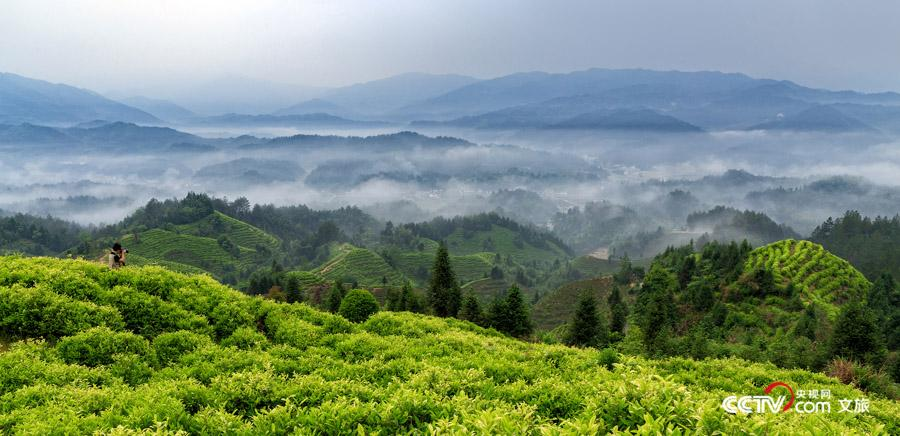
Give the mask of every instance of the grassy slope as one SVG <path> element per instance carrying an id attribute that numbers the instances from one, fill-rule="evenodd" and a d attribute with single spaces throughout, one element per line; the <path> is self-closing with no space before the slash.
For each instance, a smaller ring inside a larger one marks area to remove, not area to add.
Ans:
<path id="1" fill-rule="evenodd" d="M 571 320 L 576 310 L 582 292 L 592 292 L 597 302 L 605 307 L 605 303 L 613 285 L 612 276 L 605 276 L 596 278 L 571 282 L 564 285 L 542 298 L 532 309 L 532 319 L 537 329 L 549 331 Z M 622 292 L 623 298 L 626 294 L 624 288 Z"/>
<path id="2" fill-rule="evenodd" d="M 140 233 L 137 238 L 133 234 L 122 237 L 122 243 L 129 249 L 134 265 L 158 264 L 180 272 L 195 272 L 199 269 L 217 275 L 222 273 L 227 266 L 238 268 L 254 264 L 256 252 L 255 247 L 262 246 L 270 250 L 276 250 L 280 243 L 277 238 L 251 225 L 218 212 L 214 213 L 194 223 L 176 226 L 174 231 L 159 229 L 151 229 Z M 218 235 L 226 236 L 239 247 L 240 254 L 237 258 L 225 251 L 219 244 L 217 240 Z M 213 237 L 205 235 L 217 235 Z"/>
<path id="3" fill-rule="evenodd" d="M 510 288 L 510 282 L 504 279 L 497 279 L 485 278 L 467 283 L 462 287 L 463 293 L 472 292 L 479 300 L 483 304 L 488 304 L 493 301 L 495 297 L 505 295 L 504 293 Z M 526 295 L 530 294 L 526 289 L 522 291 Z"/>
<path id="4" fill-rule="evenodd" d="M 341 279 L 345 281 L 351 279 L 355 280 L 362 286 L 382 286 L 382 280 L 386 277 L 389 285 L 398 286 L 404 284 L 404 277 L 394 269 L 379 255 L 367 249 L 353 246 L 349 244 L 342 244 L 334 249 L 335 253 L 331 259 L 313 272 L 327 280 Z"/>
<path id="5" fill-rule="evenodd" d="M 197 267 L 181 263 L 156 259 L 149 259 L 130 252 L 127 258 L 129 266 L 152 266 L 150 265 L 160 266 L 176 272 L 190 274 L 201 274 L 206 273 L 206 271 Z"/>
<path id="6" fill-rule="evenodd" d="M 620 260 L 607 260 L 585 255 L 577 257 L 571 261 L 571 268 L 577 270 L 585 277 L 596 277 L 617 272 L 620 268 Z M 648 268 L 652 261 L 652 259 L 631 260 L 632 266 Z"/>
<path id="7" fill-rule="evenodd" d="M 600 364 L 598 351 L 519 342 L 463 322 L 402 313 L 381 313 L 359 326 L 302 305 L 288 305 L 247 297 L 202 276 L 190 277 L 151 267 L 112 271 L 90 262 L 47 259 L 0 258 L 0 326 L 5 334 L 19 333 L 24 337 L 64 337 L 59 341 L 18 342 L 0 354 L 0 432 L 44 434 L 140 429 L 202 433 L 284 433 L 299 429 L 306 433 L 350 433 L 358 430 L 391 434 L 413 431 L 443 433 L 601 433 L 626 431 L 650 434 L 691 429 L 702 433 L 753 434 L 863 434 L 900 432 L 900 404 L 873 397 L 868 414 L 820 414 L 813 417 L 792 412 L 774 415 L 730 416 L 719 407 L 725 395 L 761 394 L 763 387 L 777 379 L 801 389 L 830 389 L 834 398 L 863 398 L 865 394 L 822 375 L 732 359 L 695 361 L 678 358 L 657 361 L 623 356 L 610 372 Z M 125 355 L 78 347 L 99 338 L 108 350 L 129 350 Z M 95 329 L 100 324 L 122 333 Z"/>
<path id="8" fill-rule="evenodd" d="M 240 266 L 251 263 L 254 250 L 240 246 L 240 258 L 235 258 L 221 247 L 215 239 L 171 232 L 160 229 L 152 229 L 141 233 L 137 239 L 132 234 L 122 238 L 123 245 L 127 247 L 131 253 L 149 260 L 169 261 L 192 266 L 215 273 L 220 273 L 224 265 L 230 265 Z"/>
<path id="9" fill-rule="evenodd" d="M 205 218 L 193 223 L 184 225 L 176 226 L 179 232 L 202 236 L 214 229 L 213 220 L 219 220 L 221 227 L 211 232 L 211 234 L 227 236 L 231 241 L 240 246 L 252 249 L 259 245 L 265 246 L 270 249 L 276 249 L 280 243 L 277 238 L 270 234 L 252 225 L 226 215 L 217 211 Z"/>
<path id="10" fill-rule="evenodd" d="M 789 283 L 793 283 L 807 299 L 835 313 L 834 304 L 847 301 L 852 295 L 860 296 L 865 294 L 870 286 L 866 278 L 846 261 L 830 253 L 820 245 L 807 241 L 785 240 L 758 248 L 752 252 L 745 265 L 745 270 L 749 271 L 762 268 L 772 271 L 777 286 L 785 286 Z"/>
<path id="11" fill-rule="evenodd" d="M 492 255 L 485 253 L 477 253 L 479 254 L 459 255 L 451 255 L 450 259 L 452 267 L 456 274 L 459 281 L 464 284 L 476 280 L 484 278 L 485 274 L 489 273 L 492 267 Z M 434 250 L 428 251 L 410 251 L 399 254 L 396 259 L 396 265 L 398 270 L 408 277 L 418 279 L 422 281 L 419 276 L 419 272 L 424 271 L 429 272 L 434 262 Z"/>
<path id="12" fill-rule="evenodd" d="M 474 254 L 485 252 L 497 252 L 510 255 L 517 263 L 529 263 L 533 261 L 550 262 L 557 258 L 563 261 L 568 257 L 564 250 L 550 243 L 550 247 L 546 249 L 535 247 L 523 241 L 520 245 L 515 244 L 516 233 L 509 229 L 495 225 L 490 232 L 484 231 L 474 232 L 467 234 L 464 230 L 459 229 L 446 238 L 449 253 L 456 255 Z M 487 239 L 491 239 L 491 243 L 486 243 Z M 493 249 L 487 248 L 493 245 Z"/>

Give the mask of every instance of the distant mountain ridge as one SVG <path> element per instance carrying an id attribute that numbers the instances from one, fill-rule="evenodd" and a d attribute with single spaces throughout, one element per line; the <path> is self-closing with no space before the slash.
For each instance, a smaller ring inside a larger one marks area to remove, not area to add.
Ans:
<path id="1" fill-rule="evenodd" d="M 520 73 L 475 83 L 401 109 L 400 114 L 419 119 L 413 124 L 423 126 L 448 126 L 489 129 L 539 128 L 559 124 L 592 128 L 598 125 L 567 122 L 577 116 L 584 120 L 605 112 L 620 111 L 653 111 L 642 114 L 649 119 L 627 123 L 631 129 L 658 130 L 662 117 L 670 117 L 666 123 L 676 130 L 722 130 L 766 129 L 835 132 L 875 131 L 883 128 L 896 132 L 900 123 L 900 94 L 890 92 L 869 94 L 852 91 L 834 91 L 809 88 L 787 81 L 754 78 L 735 73 L 592 69 L 562 74 Z M 798 123 L 780 123 L 784 118 L 799 115 L 820 120 L 800 119 Z"/>
<path id="2" fill-rule="evenodd" d="M 133 96 L 119 100 L 122 102 L 151 114 L 160 119 L 169 122 L 174 122 L 188 120 L 198 116 L 195 113 L 185 108 L 170 101 L 139 96 Z"/>
<path id="3" fill-rule="evenodd" d="M 7 74 L 0 75 L 0 124 L 72 125 L 93 120 L 121 121 L 147 124 L 171 123 L 274 126 L 295 127 L 370 125 L 366 124 L 383 121 L 425 127 L 456 127 L 486 129 L 524 129 L 555 128 L 638 131 L 668 133 L 679 132 L 763 130 L 836 133 L 900 134 L 900 94 L 893 92 L 867 93 L 846 90 L 838 91 L 810 88 L 786 80 L 758 79 L 743 74 L 708 71 L 660 71 L 641 69 L 593 69 L 565 73 L 523 72 L 485 80 L 450 74 L 409 73 L 333 89 L 306 90 L 242 78 L 215 82 L 199 88 L 187 88 L 194 107 L 203 107 L 205 113 L 225 114 L 194 116 L 191 111 L 170 101 L 144 97 L 124 99 L 138 108 L 107 99 L 93 92 Z M 277 110 L 265 109 L 280 101 L 288 101 L 295 96 L 306 96 Z M 220 86 L 221 96 L 213 91 Z"/>
<path id="4" fill-rule="evenodd" d="M 387 78 L 351 85 L 324 92 L 320 97 L 298 103 L 275 112 L 276 115 L 292 115 L 316 112 L 326 112 L 343 116 L 356 117 L 383 116 L 402 107 L 433 97 L 476 82 L 478 79 L 461 75 L 449 74 L 406 73 Z"/>
<path id="5" fill-rule="evenodd" d="M 856 131 L 875 131 L 876 129 L 857 119 L 847 115 L 832 106 L 817 105 L 796 114 L 780 118 L 776 120 L 751 126 L 747 130 L 782 130 L 805 131 L 841 131 L 845 132 Z"/>
<path id="6" fill-rule="evenodd" d="M 61 125 L 78 123 L 98 119 L 155 124 L 161 122 L 158 118 L 139 109 L 106 98 L 94 92 L 62 84 L 58 84 L 32 79 L 9 73 L 0 73 L 0 123 L 8 124 L 32 123 Z"/>
<path id="7" fill-rule="evenodd" d="M 206 142 L 207 139 L 166 127 L 145 126 L 120 121 L 110 122 L 103 120 L 93 120 L 67 128 L 60 128 L 23 123 L 19 125 L 0 125 L 0 143 L 15 144 L 33 144 L 66 145 L 84 144 L 97 145 L 113 145 L 125 147 L 136 146 L 161 146 L 186 142 Z"/>

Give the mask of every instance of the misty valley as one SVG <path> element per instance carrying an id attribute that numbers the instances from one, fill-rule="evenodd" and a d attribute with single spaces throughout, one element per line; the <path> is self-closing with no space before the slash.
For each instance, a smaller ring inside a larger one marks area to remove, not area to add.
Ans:
<path id="1" fill-rule="evenodd" d="M 284 433 L 301 429 L 317 434 L 378 433 L 661 433 L 693 429 L 703 433 L 770 432 L 897 433 L 900 426 L 900 183 L 900 94 L 828 90 L 734 73 L 593 69 L 564 73 L 522 72 L 489 79 L 416 73 L 320 91 L 283 107 L 260 110 L 258 103 L 234 100 L 228 113 L 138 94 L 110 99 L 90 90 L 0 73 L 0 363 L 0 432 L 73 433 L 130 428 L 203 433 Z M 800 413 L 752 416 L 723 412 L 722 393 L 754 393 L 776 379 L 831 392 L 837 397 L 867 397 L 868 412 L 845 417 L 835 411 L 811 422 Z"/>

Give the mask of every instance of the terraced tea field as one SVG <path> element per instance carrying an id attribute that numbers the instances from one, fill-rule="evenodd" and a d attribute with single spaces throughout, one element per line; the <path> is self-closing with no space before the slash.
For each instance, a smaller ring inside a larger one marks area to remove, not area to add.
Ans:
<path id="1" fill-rule="evenodd" d="M 871 285 L 863 275 L 846 261 L 830 253 L 820 245 L 807 241 L 799 241 L 790 239 L 760 247 L 752 252 L 745 264 L 745 271 L 764 269 L 772 272 L 777 286 L 784 287 L 791 283 L 807 298 L 825 307 L 832 307 L 833 303 L 842 303 L 854 296 L 862 296 Z"/>

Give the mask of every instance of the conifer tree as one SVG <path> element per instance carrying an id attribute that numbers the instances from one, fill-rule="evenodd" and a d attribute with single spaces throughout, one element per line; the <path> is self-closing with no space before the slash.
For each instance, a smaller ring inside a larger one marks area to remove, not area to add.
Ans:
<path id="1" fill-rule="evenodd" d="M 398 304 L 401 296 L 401 291 L 395 290 L 394 288 L 388 287 L 385 291 L 384 302 L 385 300 L 384 309 L 390 311 L 401 311 Z"/>
<path id="2" fill-rule="evenodd" d="M 622 285 L 630 284 L 634 274 L 631 261 L 626 253 L 620 261 L 620 268 L 618 272 L 613 276 L 615 283 Z"/>
<path id="3" fill-rule="evenodd" d="M 343 287 L 339 280 L 335 280 L 332 286 L 329 296 L 328 303 L 328 307 L 329 311 L 333 313 L 337 313 L 340 307 L 341 302 L 344 296 L 344 292 Z"/>
<path id="4" fill-rule="evenodd" d="M 290 303 L 301 302 L 303 299 L 300 280 L 296 275 L 292 274 L 286 274 L 285 276 L 283 288 L 286 296 L 286 301 Z"/>
<path id="5" fill-rule="evenodd" d="M 681 266 L 678 271 L 678 282 L 680 290 L 685 290 L 693 277 L 696 271 L 697 267 L 696 260 L 692 253 L 684 258 Z"/>
<path id="6" fill-rule="evenodd" d="M 610 321 L 610 330 L 613 332 L 623 333 L 628 312 L 628 308 L 621 298 L 621 293 L 618 286 L 614 286 L 609 296 L 607 301 L 611 316 Z"/>
<path id="7" fill-rule="evenodd" d="M 484 316 L 478 300 L 473 293 L 468 293 L 465 298 L 462 304 L 462 307 L 459 314 L 459 318 L 465 320 L 469 321 L 478 325 L 483 325 L 484 321 Z"/>
<path id="8" fill-rule="evenodd" d="M 512 285 L 507 292 L 505 298 L 495 300 L 491 307 L 490 314 L 491 326 L 500 331 L 514 337 L 525 337 L 531 334 L 533 328 L 531 322 L 526 304 L 519 288 L 517 285 Z"/>
<path id="9" fill-rule="evenodd" d="M 459 310 L 461 302 L 461 292 L 454 272 L 451 266 L 446 245 L 442 240 L 437 250 L 432 270 L 428 291 L 428 302 L 436 316 L 445 317 L 456 316 Z"/>
<path id="10" fill-rule="evenodd" d="M 678 287 L 676 277 L 664 267 L 654 264 L 651 268 L 639 292 L 635 312 L 637 313 L 643 335 L 644 344 L 648 352 L 654 355 L 663 354 L 667 352 L 668 337 L 675 323 L 676 317 L 676 310 L 674 300 L 674 290 Z"/>
<path id="11" fill-rule="evenodd" d="M 387 302 L 392 303 L 389 310 L 393 311 L 408 311 L 416 313 L 423 313 L 423 308 L 419 296 L 414 292 L 411 282 L 406 282 L 400 291 L 392 291 L 391 297 Z"/>
<path id="12" fill-rule="evenodd" d="M 814 341 L 816 338 L 816 331 L 818 323 L 814 303 L 810 303 L 804 310 L 805 311 L 795 327 L 794 334 L 799 337 L 806 337 L 809 339 Z"/>
<path id="13" fill-rule="evenodd" d="M 586 347 L 602 347 L 607 345 L 609 332 L 605 322 L 597 310 L 595 298 L 591 292 L 584 292 L 579 302 L 578 308 L 571 322 L 565 341 L 567 345 Z"/>
<path id="14" fill-rule="evenodd" d="M 868 306 L 874 314 L 876 321 L 884 335 L 889 349 L 895 349 L 900 348 L 900 288 L 890 273 L 883 273 L 873 284 L 868 295 Z"/>
<path id="15" fill-rule="evenodd" d="M 859 360 L 869 363 L 877 363 L 884 351 L 884 347 L 880 339 L 874 315 L 871 310 L 860 302 L 854 300 L 843 306 L 836 322 L 830 348 L 832 356 Z"/>

